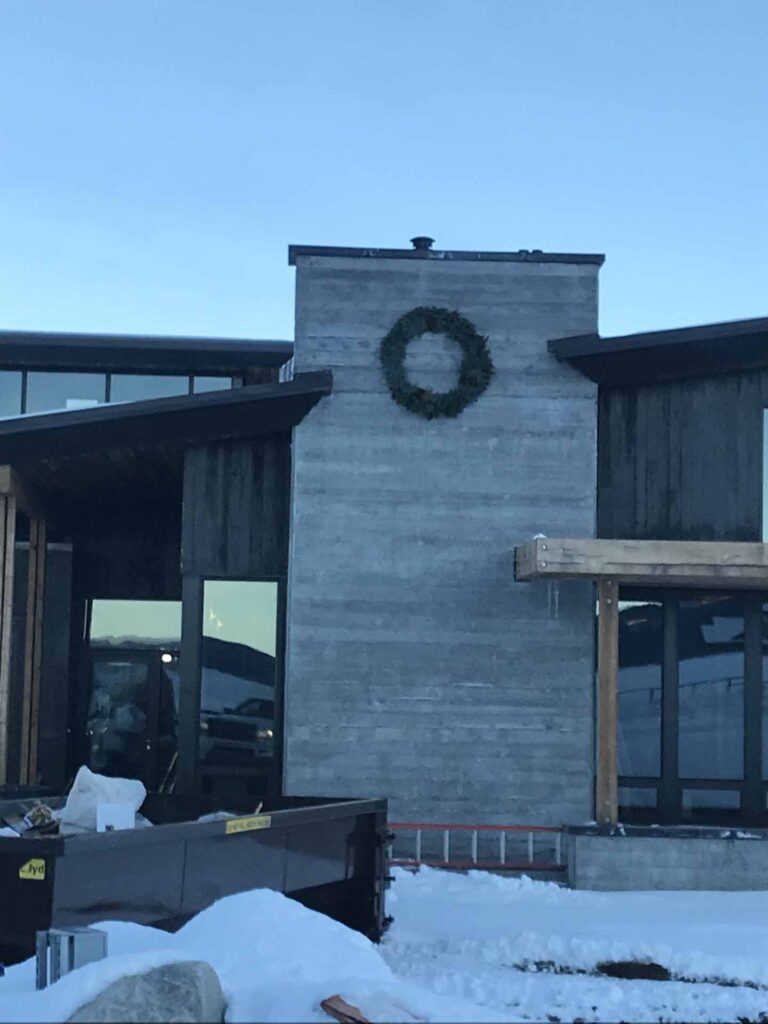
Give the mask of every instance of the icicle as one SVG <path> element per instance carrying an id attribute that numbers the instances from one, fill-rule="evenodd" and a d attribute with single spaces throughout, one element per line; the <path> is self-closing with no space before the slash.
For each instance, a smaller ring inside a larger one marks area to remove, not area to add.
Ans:
<path id="1" fill-rule="evenodd" d="M 559 618 L 560 596 L 560 580 L 556 579 L 552 580 L 548 580 L 548 606 L 549 618 L 557 620 Z"/>

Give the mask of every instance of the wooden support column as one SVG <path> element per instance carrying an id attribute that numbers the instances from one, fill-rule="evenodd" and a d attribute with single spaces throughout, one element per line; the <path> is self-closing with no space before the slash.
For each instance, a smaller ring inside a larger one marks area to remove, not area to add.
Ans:
<path id="1" fill-rule="evenodd" d="M 618 583 L 615 579 L 600 578 L 598 582 L 597 718 L 597 754 L 595 803 L 597 820 L 600 824 L 615 825 L 618 819 L 618 769 L 617 746 L 618 706 Z"/>
<path id="2" fill-rule="evenodd" d="M 42 646 L 43 613 L 45 581 L 46 539 L 47 532 L 45 521 L 31 517 L 28 569 L 23 692 L 22 707 L 20 779 L 21 783 L 36 783 L 37 773 Z"/>
<path id="3" fill-rule="evenodd" d="M 180 658 L 181 679 L 178 718 L 178 752 L 176 790 L 187 795 L 196 793 L 198 789 L 198 771 L 202 669 L 201 664 L 203 581 L 200 576 L 183 576 L 182 581 L 182 630 Z"/>
<path id="4" fill-rule="evenodd" d="M 0 784 L 7 782 L 10 717 L 10 672 L 15 552 L 16 500 L 14 495 L 0 493 Z"/>

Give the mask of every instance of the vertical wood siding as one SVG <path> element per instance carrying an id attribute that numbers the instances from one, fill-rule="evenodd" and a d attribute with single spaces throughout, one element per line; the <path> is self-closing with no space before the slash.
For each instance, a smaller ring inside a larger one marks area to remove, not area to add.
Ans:
<path id="1" fill-rule="evenodd" d="M 768 371 L 750 372 L 616 389 L 602 388 L 599 397 L 598 487 L 598 537 L 610 538 L 753 541 L 762 540 L 763 408 L 768 402 Z"/>
<path id="2" fill-rule="evenodd" d="M 183 519 L 182 526 L 182 574 L 189 575 L 233 577 L 282 576 L 286 574 L 289 524 L 290 442 L 288 436 L 276 436 L 245 442 L 223 442 L 190 449 L 185 454 Z"/>

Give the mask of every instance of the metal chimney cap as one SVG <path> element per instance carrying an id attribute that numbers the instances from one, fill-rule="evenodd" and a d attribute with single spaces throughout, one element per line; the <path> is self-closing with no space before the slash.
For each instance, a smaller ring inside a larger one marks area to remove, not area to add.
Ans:
<path id="1" fill-rule="evenodd" d="M 410 240 L 415 250 L 430 250 L 435 240 L 427 236 L 416 236 Z"/>

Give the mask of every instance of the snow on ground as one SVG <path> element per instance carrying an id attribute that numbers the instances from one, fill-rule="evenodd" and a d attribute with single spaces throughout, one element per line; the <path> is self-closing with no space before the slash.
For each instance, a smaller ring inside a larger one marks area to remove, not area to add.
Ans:
<path id="1" fill-rule="evenodd" d="M 508 1020 L 663 1021 L 727 1021 L 768 1019 L 768 993 L 747 986 L 768 986 L 768 892 L 623 892 L 602 893 L 568 890 L 554 884 L 473 872 L 465 875 L 424 868 L 414 874 L 397 868 L 389 908 L 396 920 L 383 945 L 385 958 L 395 973 L 444 996 L 458 996 L 505 1015 Z M 680 981 L 631 981 L 555 971 L 594 971 L 598 963 L 613 960 L 649 960 L 667 967 L 675 976 L 700 980 L 696 984 Z"/>
<path id="2" fill-rule="evenodd" d="M 270 890 L 257 890 L 219 900 L 173 935 L 152 928 L 124 922 L 99 923 L 98 927 L 108 931 L 109 959 L 87 965 L 42 992 L 36 992 L 33 960 L 10 968 L 0 982 L 0 1022 L 61 1022 L 117 978 L 177 960 L 202 959 L 211 964 L 219 975 L 228 1003 L 228 1022 L 330 1022 L 320 1007 L 321 1000 L 340 993 L 351 1004 L 361 1006 L 372 1021 L 440 1021 L 471 1022 L 481 1018 L 498 1022 L 506 1018 L 452 998 L 444 998 L 405 979 L 398 979 L 386 964 L 378 947 L 361 935 Z"/>
<path id="3" fill-rule="evenodd" d="M 178 959 L 205 959 L 217 970 L 229 1001 L 228 1022 L 330 1021 L 319 1008 L 320 1000 L 337 993 L 361 1009 L 371 1021 L 703 1021 L 768 1020 L 768 893 L 575 893 L 552 884 L 472 872 L 466 875 L 423 869 L 416 874 L 397 869 L 387 908 L 396 921 L 381 946 L 275 892 L 260 890 L 226 898 L 200 914 L 174 935 L 130 923 L 100 924 L 109 934 L 110 958 L 78 970 L 44 992 L 35 993 L 33 961 L 10 968 L 0 983 L 0 1021 L 62 1021 L 116 978 Z M 660 982 L 616 980 L 587 973 L 559 973 L 555 970 L 589 972 L 606 959 L 654 960 L 679 976 L 701 980 Z"/>

